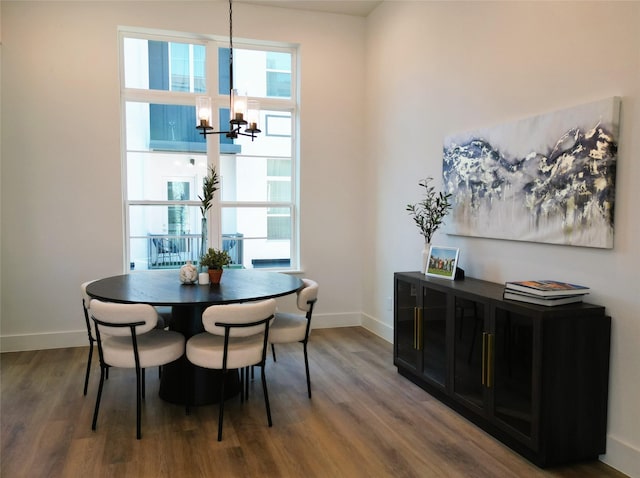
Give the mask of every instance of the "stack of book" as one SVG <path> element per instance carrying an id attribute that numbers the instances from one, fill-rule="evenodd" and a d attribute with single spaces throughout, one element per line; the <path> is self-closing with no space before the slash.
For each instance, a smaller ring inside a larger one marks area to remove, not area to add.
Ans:
<path id="1" fill-rule="evenodd" d="M 555 306 L 578 302 L 582 301 L 583 296 L 589 293 L 590 287 L 550 280 L 537 280 L 535 281 L 517 281 L 505 283 L 504 296 L 505 299 L 513 300 L 548 306 Z"/>

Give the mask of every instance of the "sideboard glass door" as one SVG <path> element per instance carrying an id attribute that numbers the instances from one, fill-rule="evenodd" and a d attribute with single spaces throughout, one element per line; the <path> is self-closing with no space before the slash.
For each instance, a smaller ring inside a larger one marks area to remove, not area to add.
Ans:
<path id="1" fill-rule="evenodd" d="M 485 319 L 485 303 L 455 296 L 454 306 L 453 387 L 453 391 L 456 397 L 467 405 L 480 409 L 485 409 L 485 382 L 483 378 L 487 365 L 486 355 L 487 337 Z"/>
<path id="2" fill-rule="evenodd" d="M 395 285 L 395 327 L 394 334 L 395 360 L 411 370 L 417 373 L 419 362 L 419 354 L 416 335 L 417 329 L 418 293 L 417 294 L 418 287 L 416 282 L 399 279 L 397 279 Z"/>
<path id="3" fill-rule="evenodd" d="M 444 388 L 446 383 L 446 359 L 447 355 L 446 348 L 447 298 L 447 294 L 430 288 L 422 288 L 422 308 L 420 309 L 419 326 L 419 330 L 421 339 L 423 363 L 423 377 Z"/>
<path id="4" fill-rule="evenodd" d="M 493 401 L 493 415 L 503 424 L 527 437 L 531 437 L 534 433 L 532 426 L 534 412 L 533 407 L 533 364 L 534 332 L 533 321 L 528 317 L 512 312 L 497 308 L 495 315 L 495 329 Z"/>

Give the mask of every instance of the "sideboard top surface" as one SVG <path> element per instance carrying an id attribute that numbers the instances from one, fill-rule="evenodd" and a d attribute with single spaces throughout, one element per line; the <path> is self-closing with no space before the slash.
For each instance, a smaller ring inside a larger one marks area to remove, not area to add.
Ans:
<path id="1" fill-rule="evenodd" d="M 543 318 L 551 318 L 561 314 L 566 316 L 568 312 L 573 311 L 581 315 L 604 315 L 605 310 L 603 306 L 582 302 L 556 306 L 546 306 L 505 299 L 503 297 L 505 285 L 469 277 L 459 280 L 440 279 L 428 276 L 417 271 L 411 272 L 397 272 L 393 275 L 416 280 L 426 283 L 429 287 L 446 293 L 450 291 L 457 295 L 480 300 L 487 300 L 495 301 L 501 307 L 517 312 L 518 309 L 526 309 L 528 313 Z"/>

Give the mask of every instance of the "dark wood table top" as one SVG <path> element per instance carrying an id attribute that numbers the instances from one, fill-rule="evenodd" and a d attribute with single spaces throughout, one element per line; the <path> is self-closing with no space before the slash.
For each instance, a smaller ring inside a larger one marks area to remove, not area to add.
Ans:
<path id="1" fill-rule="evenodd" d="M 87 294 L 94 298 L 106 301 L 124 303 L 145 303 L 156 306 L 197 305 L 210 305 L 235 303 L 268 299 L 290 294 L 298 290 L 303 284 L 301 280 L 294 276 L 281 273 L 248 269 L 225 269 L 220 284 L 200 285 L 196 284 L 190 285 L 181 284 L 178 269 L 155 271 L 142 271 L 100 279 L 87 285 Z"/>

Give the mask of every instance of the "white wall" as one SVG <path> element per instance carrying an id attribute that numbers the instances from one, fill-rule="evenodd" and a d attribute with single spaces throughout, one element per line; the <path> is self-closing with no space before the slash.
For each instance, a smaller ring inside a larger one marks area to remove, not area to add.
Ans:
<path id="1" fill-rule="evenodd" d="M 615 215 L 615 248 L 609 250 L 449 236 L 439 231 L 433 242 L 461 248 L 461 266 L 469 276 L 499 282 L 531 278 L 551 278 L 574 281 L 592 286 L 591 302 L 605 305 L 612 322 L 610 398 L 607 453 L 602 460 L 633 476 L 640 476 L 640 349 L 640 291 L 638 277 L 640 266 L 638 196 L 640 170 L 640 3 L 612 2 L 393 2 L 381 4 L 367 19 L 367 167 L 367 202 L 371 207 L 366 230 L 368 257 L 365 261 L 363 300 L 366 322 L 389 332 L 393 318 L 386 299 L 393 295 L 392 273 L 400 270 L 418 270 L 421 258 L 422 238 L 403 208 L 419 199 L 418 179 L 431 175 L 442 185 L 442 142 L 445 135 L 501 123 L 613 96 L 622 96 L 622 110 Z"/>
<path id="2" fill-rule="evenodd" d="M 2 260 L 1 351 L 22 350 L 86 344 L 79 287 L 82 281 L 123 273 L 123 219 L 121 181 L 120 120 L 117 26 L 122 25 L 221 35 L 228 35 L 228 3 L 222 2 L 44 2 L 1 1 L 2 36 L 2 162 Z M 322 285 L 318 309 L 318 325 L 359 323 L 362 308 L 359 290 L 361 279 L 360 232 L 352 226 L 362 215 L 360 169 L 363 129 L 360 125 L 364 94 L 360 88 L 350 92 L 344 84 L 364 84 L 364 19 L 239 4 L 234 6 L 234 36 L 301 44 L 301 211 L 301 264 L 304 276 L 312 277 Z M 358 126 L 346 133 L 343 126 Z"/>

